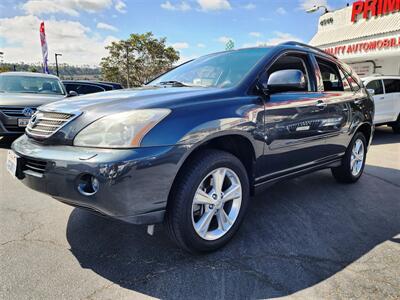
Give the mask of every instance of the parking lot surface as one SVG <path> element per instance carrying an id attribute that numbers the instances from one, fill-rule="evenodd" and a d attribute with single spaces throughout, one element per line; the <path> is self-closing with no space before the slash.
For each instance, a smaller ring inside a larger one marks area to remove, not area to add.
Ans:
<path id="1" fill-rule="evenodd" d="M 9 140 L 0 140 L 0 299 L 133 299 L 147 297 L 170 299 L 235 299 L 289 297 L 308 298 L 369 298 L 373 299 L 400 298 L 400 137 L 387 128 L 377 129 L 373 145 L 370 150 L 364 175 L 356 185 L 336 184 L 328 169 L 295 179 L 277 183 L 255 198 L 241 229 L 232 241 L 222 250 L 208 255 L 194 256 L 181 251 L 170 242 L 161 226 L 156 227 L 154 236 L 147 235 L 145 227 L 130 225 L 93 215 L 83 210 L 66 206 L 47 196 L 30 190 L 6 173 L 5 162 Z"/>

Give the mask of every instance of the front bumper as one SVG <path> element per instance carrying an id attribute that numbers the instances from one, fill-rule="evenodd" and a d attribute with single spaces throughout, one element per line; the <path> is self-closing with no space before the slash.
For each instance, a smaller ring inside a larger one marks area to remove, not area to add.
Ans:
<path id="1" fill-rule="evenodd" d="M 48 194 L 60 201 L 74 206 L 87 208 L 113 218 L 136 224 L 152 224 L 162 222 L 164 217 L 169 193 L 174 179 L 178 171 L 178 165 L 184 154 L 186 148 L 178 146 L 153 147 L 123 150 L 115 149 L 101 149 L 66 146 L 47 146 L 37 143 L 24 135 L 13 143 L 12 148 L 21 158 L 18 168 L 17 175 L 23 183 L 34 190 Z M 91 175 L 99 180 L 99 191 L 93 195 L 86 196 L 79 192 L 78 187 L 81 177 L 86 174 Z"/>

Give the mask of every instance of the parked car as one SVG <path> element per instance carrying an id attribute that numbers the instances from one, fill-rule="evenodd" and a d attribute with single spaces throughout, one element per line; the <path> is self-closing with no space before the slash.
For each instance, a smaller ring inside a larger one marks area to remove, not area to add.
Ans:
<path id="1" fill-rule="evenodd" d="M 8 170 L 30 188 L 50 195 L 62 202 L 79 207 L 83 207 L 107 216 L 135 224 L 153 224 L 165 222 L 172 238 L 181 248 L 194 252 L 203 252 L 216 250 L 228 242 L 239 228 L 250 202 L 250 196 L 267 184 L 328 167 L 339 182 L 355 183 L 363 173 L 367 150 L 373 135 L 373 120 L 374 107 L 372 98 L 351 68 L 326 52 L 295 42 L 289 42 L 273 47 L 243 49 L 211 54 L 184 64 L 160 76 L 143 88 L 107 92 L 95 95 L 88 95 L 43 106 L 32 118 L 24 136 L 14 142 L 8 157 Z"/>
<path id="2" fill-rule="evenodd" d="M 30 118 L 34 113 L 38 106 L 65 98 L 67 94 L 61 82 L 58 77 L 52 75 L 27 72 L 6 72 L 0 74 L 0 136 L 13 135 L 19 135 L 23 134 Z"/>
<path id="3" fill-rule="evenodd" d="M 375 104 L 375 113 L 374 122 L 377 126 L 382 125 L 387 125 L 391 127 L 395 133 L 400 133 L 400 76 L 371 76 L 362 79 L 364 83 L 368 90 L 372 91 Z"/>
<path id="4" fill-rule="evenodd" d="M 123 88 L 121 84 L 111 82 L 99 81 L 76 80 L 64 80 L 62 81 L 66 89 L 69 93 L 72 91 L 77 93 L 78 95 L 82 95 L 94 93 L 107 91 L 117 89 L 121 89 Z"/>

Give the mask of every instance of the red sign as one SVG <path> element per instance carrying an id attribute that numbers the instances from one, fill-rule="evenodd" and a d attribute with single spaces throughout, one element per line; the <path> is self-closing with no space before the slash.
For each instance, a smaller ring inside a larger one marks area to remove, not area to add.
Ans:
<path id="1" fill-rule="evenodd" d="M 324 51 L 330 54 L 337 55 L 346 55 L 355 54 L 363 52 L 367 53 L 371 51 L 381 50 L 400 47 L 400 37 L 395 38 L 389 38 L 369 41 L 356 43 L 347 45 L 333 47 L 324 49 Z"/>
<path id="2" fill-rule="evenodd" d="M 364 1 L 358 1 L 353 3 L 351 21 L 356 22 L 358 16 L 362 14 L 363 19 L 368 19 L 373 16 L 379 16 L 386 15 L 390 13 L 400 12 L 400 0 L 366 0 Z"/>

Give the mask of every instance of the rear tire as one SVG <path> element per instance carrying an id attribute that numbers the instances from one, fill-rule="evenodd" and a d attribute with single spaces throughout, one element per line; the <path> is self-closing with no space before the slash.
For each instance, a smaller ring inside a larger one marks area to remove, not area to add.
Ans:
<path id="1" fill-rule="evenodd" d="M 361 132 L 357 132 L 354 136 L 352 140 L 347 149 L 345 156 L 343 157 L 341 166 L 331 169 L 332 173 L 334 177 L 338 182 L 345 183 L 354 183 L 358 181 L 362 174 L 365 166 L 366 155 L 367 149 L 367 144 L 365 136 Z"/>
<path id="2" fill-rule="evenodd" d="M 166 225 L 171 238 L 180 248 L 193 253 L 197 253 L 214 251 L 224 246 L 236 233 L 243 219 L 249 203 L 249 182 L 246 169 L 238 158 L 227 152 L 216 150 L 206 150 L 195 155 L 182 171 L 174 184 L 167 208 Z"/>
<path id="3" fill-rule="evenodd" d="M 390 124 L 390 126 L 391 126 L 394 133 L 400 134 L 400 115 L 399 115 L 396 121 Z"/>

